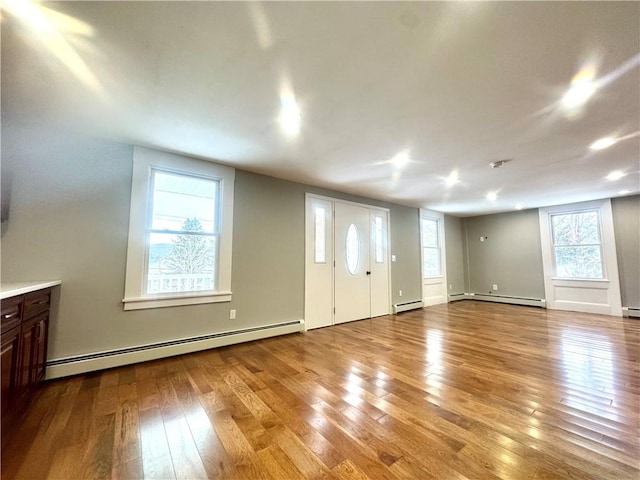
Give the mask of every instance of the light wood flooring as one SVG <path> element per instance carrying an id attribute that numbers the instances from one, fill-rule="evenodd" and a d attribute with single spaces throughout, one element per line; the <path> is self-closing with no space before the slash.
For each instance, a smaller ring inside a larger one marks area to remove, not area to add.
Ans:
<path id="1" fill-rule="evenodd" d="M 639 479 L 640 320 L 626 319 L 479 302 L 465 301 L 223 348 L 48 382 L 2 453 L 2 478 L 7 480 L 128 478 L 328 479 Z"/>

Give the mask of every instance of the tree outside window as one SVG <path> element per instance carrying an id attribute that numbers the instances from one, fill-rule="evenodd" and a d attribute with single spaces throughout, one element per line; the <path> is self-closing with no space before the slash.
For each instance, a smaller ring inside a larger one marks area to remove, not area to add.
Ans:
<path id="1" fill-rule="evenodd" d="M 146 292 L 152 294 L 202 291 L 215 289 L 218 250 L 217 213 L 219 186 L 218 180 L 171 172 L 153 170 L 153 190 L 149 234 Z"/>
<path id="2" fill-rule="evenodd" d="M 441 275 L 441 259 L 439 239 L 439 222 L 436 220 L 426 218 L 422 218 L 421 224 L 422 230 L 423 264 L 423 274 L 424 278 L 439 276 Z"/>
<path id="3" fill-rule="evenodd" d="M 166 255 L 160 262 L 161 270 L 171 274 L 212 274 L 215 270 L 215 247 L 213 239 L 205 236 L 189 234 L 184 233 L 176 236 L 172 241 L 171 248 Z M 203 233 L 203 228 L 197 218 L 189 218 L 183 224 L 182 229 L 184 232 Z"/>
<path id="4" fill-rule="evenodd" d="M 582 212 L 551 216 L 556 270 L 556 276 L 562 278 L 603 278 L 600 225 L 598 211 L 586 211 Z"/>

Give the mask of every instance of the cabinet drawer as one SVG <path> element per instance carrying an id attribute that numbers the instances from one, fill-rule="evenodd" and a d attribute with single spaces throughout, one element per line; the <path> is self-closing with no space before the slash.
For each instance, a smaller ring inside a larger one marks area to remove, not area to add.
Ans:
<path id="1" fill-rule="evenodd" d="M 15 297 L 2 300 L 0 317 L 1 325 L 1 331 L 3 334 L 12 328 L 16 327 L 21 323 L 23 302 L 23 297 Z"/>
<path id="2" fill-rule="evenodd" d="M 24 305 L 23 316 L 25 320 L 29 319 L 40 313 L 48 310 L 50 303 L 50 289 L 46 289 L 26 294 L 24 297 Z"/>

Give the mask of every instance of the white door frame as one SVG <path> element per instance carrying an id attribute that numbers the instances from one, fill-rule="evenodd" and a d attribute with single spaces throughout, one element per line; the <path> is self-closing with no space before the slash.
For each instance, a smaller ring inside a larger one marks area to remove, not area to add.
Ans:
<path id="1" fill-rule="evenodd" d="M 392 305 L 390 237 L 390 209 L 306 192 L 305 197 L 305 302 L 304 307 L 305 329 L 311 329 L 335 324 L 334 309 L 334 273 L 333 269 L 334 261 L 334 227 L 333 206 L 337 203 L 348 204 L 367 208 L 371 212 L 382 212 L 386 221 L 386 238 L 385 261 L 387 268 L 386 276 L 388 288 L 388 313 L 392 312 Z M 313 203 L 326 206 L 331 205 L 331 215 L 326 224 L 326 263 L 319 264 L 314 262 L 314 220 Z M 331 267 L 329 273 L 327 267 Z"/>

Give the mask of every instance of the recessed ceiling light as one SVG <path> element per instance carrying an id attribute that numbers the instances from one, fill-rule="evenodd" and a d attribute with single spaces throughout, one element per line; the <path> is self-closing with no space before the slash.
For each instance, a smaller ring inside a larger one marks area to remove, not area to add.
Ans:
<path id="1" fill-rule="evenodd" d="M 518 203 L 513 207 L 517 210 L 521 210 L 523 209 L 523 205 L 520 203 Z"/>
<path id="2" fill-rule="evenodd" d="M 597 89 L 597 84 L 593 81 L 595 76 L 595 69 L 593 65 L 587 65 L 579 71 L 572 80 L 570 88 L 564 95 L 561 100 L 561 103 L 564 108 L 568 110 L 574 110 L 584 105 L 590 97 L 594 94 Z"/>
<path id="3" fill-rule="evenodd" d="M 460 182 L 459 175 L 457 170 L 453 170 L 449 176 L 444 179 L 444 182 L 447 187 L 450 187 Z"/>
<path id="4" fill-rule="evenodd" d="M 605 137 L 596 141 L 590 145 L 590 149 L 595 150 L 600 150 L 605 149 L 611 146 L 617 142 L 617 139 L 616 139 L 612 137 Z"/>
<path id="5" fill-rule="evenodd" d="M 497 199 L 497 193 L 495 192 L 488 192 L 486 195 L 487 200 L 492 201 L 498 200 Z"/>
<path id="6" fill-rule="evenodd" d="M 610 172 L 605 178 L 611 181 L 617 181 L 627 175 L 623 172 L 619 170 L 615 170 L 615 171 Z"/>
<path id="7" fill-rule="evenodd" d="M 406 166 L 410 161 L 409 152 L 405 150 L 399 153 L 393 157 L 390 161 L 391 164 L 398 169 L 400 169 Z"/>
<path id="8" fill-rule="evenodd" d="M 618 192 L 619 195 L 626 195 L 630 193 L 631 193 L 631 191 L 626 189 L 623 189 Z"/>
<path id="9" fill-rule="evenodd" d="M 591 96 L 595 93 L 596 87 L 594 83 L 589 81 L 590 82 L 581 82 L 572 86 L 563 97 L 561 101 L 563 106 L 568 109 L 574 109 L 584 105 Z"/>
<path id="10" fill-rule="evenodd" d="M 301 114 L 300 109 L 293 95 L 281 95 L 281 109 L 279 119 L 280 126 L 284 133 L 291 136 L 297 135 L 300 131 L 301 121 Z"/>

